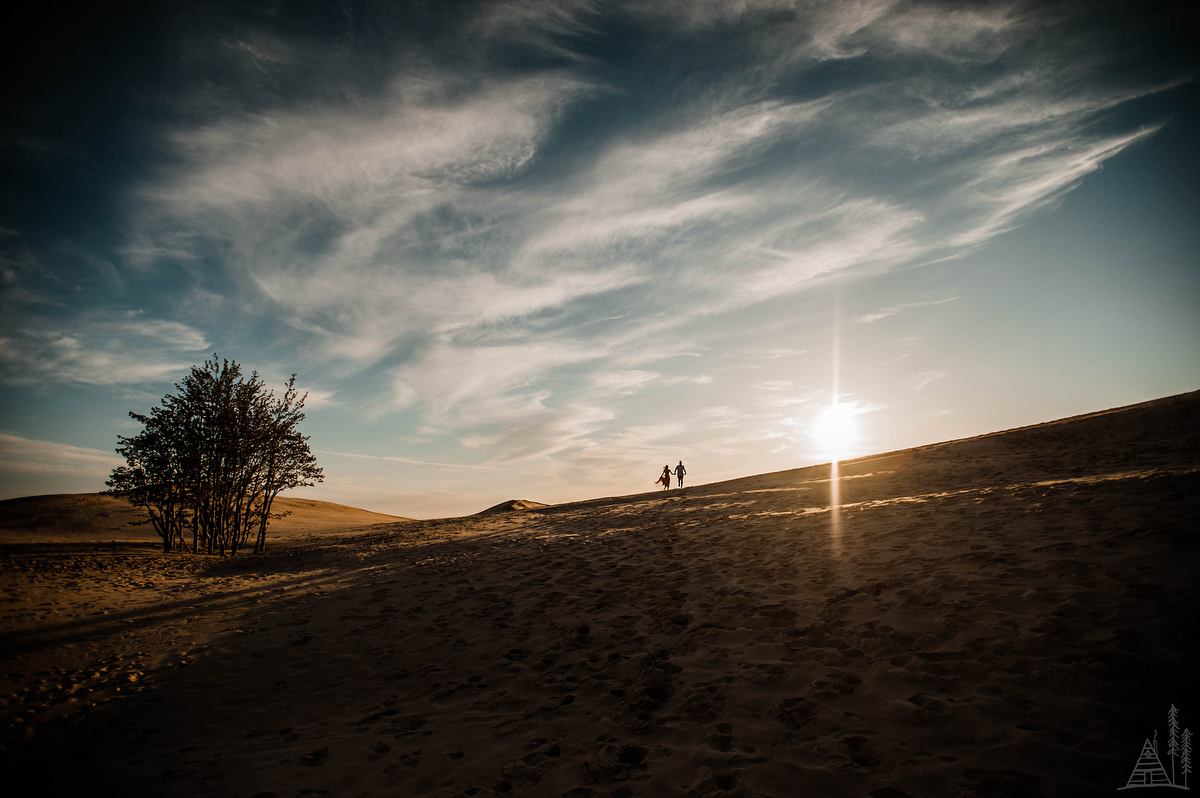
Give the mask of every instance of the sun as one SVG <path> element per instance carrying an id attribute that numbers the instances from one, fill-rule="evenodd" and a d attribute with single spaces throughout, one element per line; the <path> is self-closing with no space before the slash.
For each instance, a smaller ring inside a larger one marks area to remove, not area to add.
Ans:
<path id="1" fill-rule="evenodd" d="M 820 414 L 813 426 L 811 433 L 823 452 L 829 455 L 832 461 L 840 459 L 851 449 L 858 439 L 857 425 L 855 421 L 856 409 L 853 404 L 835 403 Z"/>

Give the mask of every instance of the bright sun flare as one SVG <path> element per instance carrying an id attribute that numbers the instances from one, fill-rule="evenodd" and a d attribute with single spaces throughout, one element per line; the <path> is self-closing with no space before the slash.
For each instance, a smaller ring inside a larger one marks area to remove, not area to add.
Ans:
<path id="1" fill-rule="evenodd" d="M 857 426 L 854 419 L 854 405 L 838 403 L 822 412 L 814 424 L 812 435 L 823 451 L 830 455 L 832 459 L 838 459 L 847 452 L 857 440 Z"/>

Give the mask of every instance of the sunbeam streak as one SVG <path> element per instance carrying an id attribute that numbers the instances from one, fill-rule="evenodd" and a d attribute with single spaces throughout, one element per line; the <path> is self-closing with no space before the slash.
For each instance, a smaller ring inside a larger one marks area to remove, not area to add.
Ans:
<path id="1" fill-rule="evenodd" d="M 821 413 L 814 425 L 812 433 L 822 452 L 829 455 L 830 460 L 835 462 L 844 458 L 858 440 L 858 431 L 855 419 L 856 409 L 853 404 L 836 403 Z"/>
<path id="2" fill-rule="evenodd" d="M 822 449 L 830 455 L 830 531 L 832 552 L 840 556 L 842 535 L 840 511 L 840 484 L 839 461 L 852 441 L 853 431 L 852 420 L 847 412 L 848 408 L 839 402 L 839 392 L 841 345 L 841 289 L 839 285 L 834 291 L 832 322 L 831 407 L 822 413 L 814 427 L 813 433 Z"/>

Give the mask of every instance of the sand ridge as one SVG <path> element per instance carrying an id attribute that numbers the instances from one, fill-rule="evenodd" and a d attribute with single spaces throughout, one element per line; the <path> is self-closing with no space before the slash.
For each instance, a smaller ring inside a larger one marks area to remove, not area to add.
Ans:
<path id="1" fill-rule="evenodd" d="M 97 493 L 93 494 L 53 494 L 0 501 L 0 543 L 76 543 L 86 541 L 153 541 L 159 539 L 146 520 L 146 513 L 121 498 Z M 393 523 L 411 519 L 364 510 L 334 503 L 280 495 L 273 504 L 273 513 L 287 513 L 284 517 L 271 519 L 268 531 L 268 546 L 274 538 L 318 531 L 326 532 L 378 523 Z"/>
<path id="2" fill-rule="evenodd" d="M 529 500 L 515 499 L 505 501 L 481 511 L 478 515 L 502 512 L 507 512 L 540 509 L 549 505 Z"/>
<path id="3" fill-rule="evenodd" d="M 840 463 L 836 509 L 827 465 L 672 491 L 297 537 L 256 558 L 184 558 L 137 546 L 3 546 L 3 761 L 11 767 L 126 795 L 743 796 L 996 796 L 1105 794 L 1123 785 L 1142 745 L 1173 702 L 1194 720 L 1195 607 L 1200 499 L 1200 394 L 1191 394 L 1079 419 Z"/>

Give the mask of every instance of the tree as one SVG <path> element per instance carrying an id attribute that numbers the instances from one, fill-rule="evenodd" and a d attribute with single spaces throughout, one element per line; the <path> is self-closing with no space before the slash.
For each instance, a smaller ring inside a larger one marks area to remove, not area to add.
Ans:
<path id="1" fill-rule="evenodd" d="M 283 397 L 270 405 L 262 448 L 264 453 L 261 482 L 259 489 L 263 504 L 257 515 L 259 522 L 254 550 L 256 554 L 265 550 L 266 529 L 273 502 L 280 492 L 289 488 L 323 481 L 322 470 L 316 466 L 316 461 L 307 444 L 307 438 L 300 435 L 295 428 L 304 415 L 301 411 L 305 397 L 298 397 L 293 374 L 286 387 Z"/>
<path id="2" fill-rule="evenodd" d="M 131 417 L 145 425 L 142 434 L 129 438 L 120 436 L 117 452 L 125 457 L 127 465 L 116 468 L 106 483 L 111 489 L 107 492 L 125 496 L 130 502 L 147 510 L 150 522 L 162 539 L 164 552 L 170 552 L 174 543 L 183 546 L 183 522 L 186 505 L 185 497 L 187 448 L 175 433 L 176 426 L 168 408 L 154 408 L 149 416 L 130 413 Z"/>
<path id="3" fill-rule="evenodd" d="M 115 469 L 107 483 L 110 494 L 121 495 L 147 510 L 150 522 L 163 540 L 163 551 L 186 548 L 185 530 L 192 532 L 191 551 L 234 555 L 245 547 L 254 533 L 254 552 L 264 551 L 267 531 L 274 501 L 282 490 L 323 482 L 323 474 L 298 428 L 306 395 L 299 397 L 293 373 L 281 398 L 277 399 L 256 373 L 243 380 L 240 365 L 233 361 L 220 361 L 215 357 L 192 370 L 147 416 L 131 412 L 130 417 L 144 425 L 141 433 L 131 437 L 120 436 L 117 452 L 126 458 L 126 465 Z"/>

